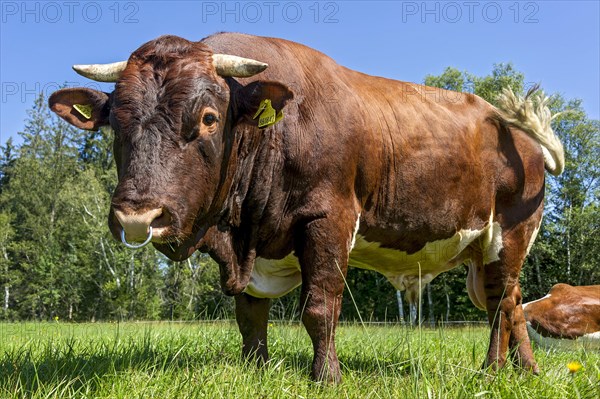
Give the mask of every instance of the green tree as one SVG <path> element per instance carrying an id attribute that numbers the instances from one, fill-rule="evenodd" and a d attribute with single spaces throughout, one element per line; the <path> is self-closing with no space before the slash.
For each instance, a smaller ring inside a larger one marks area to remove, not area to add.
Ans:
<path id="1" fill-rule="evenodd" d="M 437 76 L 431 75 L 427 75 L 424 80 L 424 84 L 427 86 L 442 88 L 442 89 L 454 91 L 461 92 L 467 91 L 468 74 L 452 67 L 447 67 L 442 74 Z"/>
<path id="2" fill-rule="evenodd" d="M 13 143 L 12 136 L 6 142 L 4 146 L 0 146 L 0 195 L 4 188 L 8 186 L 12 169 L 16 160 L 16 149 Z"/>
<path id="3" fill-rule="evenodd" d="M 3 289 L 2 306 L 0 314 L 0 318 L 5 319 L 12 318 L 11 299 L 12 289 L 19 281 L 19 276 L 11 267 L 11 260 L 9 256 L 9 246 L 10 246 L 14 236 L 14 231 L 12 227 L 12 216 L 4 212 L 0 212 L 0 286 Z"/>
<path id="4" fill-rule="evenodd" d="M 25 142 L 19 149 L 19 155 L 11 169 L 9 184 L 3 188 L 1 201 L 4 209 L 14 216 L 13 226 L 16 243 L 11 246 L 13 263 L 12 268 L 23 274 L 23 285 L 14 294 L 18 295 L 19 307 L 31 317 L 49 318 L 57 313 L 60 294 L 59 286 L 62 276 L 67 277 L 69 271 L 61 263 L 60 242 L 56 238 L 59 200 L 59 193 L 63 183 L 73 178 L 77 171 L 76 162 L 76 150 L 71 139 L 78 133 L 65 123 L 55 124 L 42 96 L 36 100 L 21 136 Z"/>
<path id="5" fill-rule="evenodd" d="M 218 266 L 207 254 L 197 253 L 186 261 L 180 262 L 167 261 L 164 275 L 163 308 L 163 318 L 174 320 L 233 318 L 233 303 L 232 298 L 225 296 L 221 291 Z"/>
<path id="6" fill-rule="evenodd" d="M 106 224 L 111 191 L 116 179 L 109 150 L 110 136 L 91 136 L 95 139 L 88 138 L 88 133 L 76 129 L 49 112 L 44 98 L 40 96 L 36 101 L 22 133 L 23 143 L 18 150 L 18 156 L 11 166 L 8 185 L 4 183 L 0 201 L 4 213 L 12 215 L 9 224 L 14 231 L 6 247 L 9 275 L 21 275 L 21 284 L 13 290 L 15 308 L 23 318 L 47 319 L 53 317 L 64 319 L 127 318 L 141 318 L 156 319 L 160 314 L 161 273 L 158 267 L 156 252 L 149 248 L 134 253 L 130 252 L 111 239 Z M 116 282 L 116 290 L 107 290 L 112 282 Z"/>

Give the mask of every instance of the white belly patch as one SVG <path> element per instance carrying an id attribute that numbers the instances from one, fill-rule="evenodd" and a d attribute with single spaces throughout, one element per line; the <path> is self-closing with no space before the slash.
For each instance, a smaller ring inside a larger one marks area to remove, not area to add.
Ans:
<path id="1" fill-rule="evenodd" d="M 255 263 L 249 283 L 244 292 L 252 296 L 260 298 L 278 298 L 288 293 L 301 284 L 301 275 L 299 262 L 293 254 L 290 254 L 284 258 L 279 260 L 274 260 L 261 258 L 257 258 Z"/>
<path id="2" fill-rule="evenodd" d="M 350 239 L 349 245 L 352 249 L 349 258 L 349 266 L 377 271 L 385 276 L 397 290 L 409 290 L 409 295 L 417 293 L 428 283 L 439 274 L 457 266 L 464 260 L 458 256 L 479 237 L 485 263 L 496 260 L 502 247 L 501 230 L 499 225 L 490 221 L 482 230 L 462 229 L 452 237 L 427 243 L 421 250 L 411 254 L 395 249 L 381 247 L 380 243 L 367 241 L 359 234 L 355 234 L 358 229 L 358 221 L 355 232 Z M 285 295 L 302 283 L 299 260 L 292 254 L 280 260 L 257 258 L 255 264 L 249 284 L 244 292 L 256 297 L 265 298 L 275 298 Z"/>
<path id="3" fill-rule="evenodd" d="M 397 290 L 417 291 L 431 281 L 437 275 L 456 266 L 450 261 L 461 253 L 465 248 L 481 235 L 482 231 L 476 230 L 462 230 L 450 238 L 426 243 L 422 249 L 411 254 L 395 249 L 381 247 L 380 243 L 366 241 L 363 236 L 358 236 L 353 250 L 350 254 L 349 266 L 378 271 L 386 277 Z"/>

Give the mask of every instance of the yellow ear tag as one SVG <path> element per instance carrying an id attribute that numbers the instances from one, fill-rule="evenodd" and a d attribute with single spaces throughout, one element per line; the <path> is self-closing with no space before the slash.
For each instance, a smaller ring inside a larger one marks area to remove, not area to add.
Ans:
<path id="1" fill-rule="evenodd" d="M 253 119 L 259 118 L 258 123 L 258 127 L 261 128 L 267 127 L 272 125 L 279 121 L 283 118 L 283 112 L 281 111 L 277 114 L 275 110 L 271 104 L 271 100 L 265 98 L 261 103 Z"/>
<path id="2" fill-rule="evenodd" d="M 92 118 L 92 113 L 93 109 L 92 105 L 74 104 L 73 107 L 76 110 L 85 118 L 89 120 L 90 119 Z"/>

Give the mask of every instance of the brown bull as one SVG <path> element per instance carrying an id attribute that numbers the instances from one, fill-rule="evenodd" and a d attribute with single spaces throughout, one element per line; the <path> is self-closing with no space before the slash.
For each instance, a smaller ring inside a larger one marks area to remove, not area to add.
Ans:
<path id="1" fill-rule="evenodd" d="M 147 240 L 172 259 L 185 259 L 197 250 L 208 251 L 220 266 L 222 289 L 236 298 L 236 316 L 243 339 L 243 353 L 267 360 L 267 326 L 270 298 L 280 297 L 301 284 L 302 319 L 315 349 L 311 375 L 318 380 L 339 381 L 341 377 L 334 339 L 348 264 L 379 271 L 398 289 L 413 292 L 440 273 L 464 263 L 469 264 L 468 291 L 473 303 L 488 312 L 491 330 L 486 366 L 503 367 L 509 348 L 519 366 L 537 372 L 525 325 L 518 280 L 520 268 L 538 230 L 542 214 L 544 190 L 544 167 L 558 175 L 565 164 L 562 146 L 549 127 L 550 115 L 543 98 L 536 93 L 523 100 L 506 91 L 499 110 L 476 96 L 365 75 L 343 67 L 318 51 L 290 41 L 223 32 L 196 43 L 166 35 L 143 45 L 125 62 L 107 65 L 77 66 L 75 70 L 96 80 L 117 82 L 111 94 L 85 89 L 65 89 L 52 94 L 49 105 L 59 115 L 79 128 L 93 130 L 109 125 L 115 132 L 114 150 L 119 181 L 112 200 L 109 225 L 114 235 L 130 242 Z"/>
<path id="2" fill-rule="evenodd" d="M 571 286 L 567 284 L 555 284 L 546 296 L 537 300 L 523 304 L 529 337 L 539 345 L 545 347 L 570 348 L 576 348 L 581 346 L 600 349 L 600 285 L 588 286 Z"/>

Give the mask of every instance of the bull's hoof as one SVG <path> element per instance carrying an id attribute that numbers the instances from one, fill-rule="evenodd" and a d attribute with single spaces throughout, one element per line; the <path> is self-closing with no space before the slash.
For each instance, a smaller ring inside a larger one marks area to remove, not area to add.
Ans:
<path id="1" fill-rule="evenodd" d="M 311 374 L 311 378 L 313 381 L 327 385 L 337 385 L 342 382 L 342 378 L 341 373 L 339 367 L 330 367 L 328 370 L 326 367 L 317 369 L 313 368 Z"/>
<path id="2" fill-rule="evenodd" d="M 269 359 L 267 351 L 263 345 L 258 348 L 243 348 L 242 353 L 242 360 L 248 363 L 253 363 L 259 368 L 264 366 L 268 363 Z"/>
<path id="3" fill-rule="evenodd" d="M 534 375 L 540 375 L 540 370 L 538 365 L 536 364 L 535 364 L 527 371 L 529 371 Z"/>
<path id="4" fill-rule="evenodd" d="M 540 371 L 539 367 L 535 361 L 531 360 L 532 361 L 525 361 L 517 362 L 513 363 L 515 367 L 526 372 L 529 372 L 534 375 L 539 375 Z"/>
<path id="5" fill-rule="evenodd" d="M 521 346 L 516 349 L 511 350 L 510 358 L 513 365 L 516 369 L 526 372 L 529 372 L 535 375 L 539 375 L 540 371 L 538 366 L 530 350 L 521 350 L 525 347 Z"/>
<path id="6" fill-rule="evenodd" d="M 539 367 L 533 359 L 532 361 L 518 362 L 513 361 L 513 366 L 518 369 L 523 371 L 532 373 L 534 375 L 539 375 L 540 371 Z M 495 361 L 488 363 L 487 361 L 483 363 L 481 369 L 484 371 L 495 372 L 502 368 L 506 366 L 506 361 L 502 362 Z"/>

